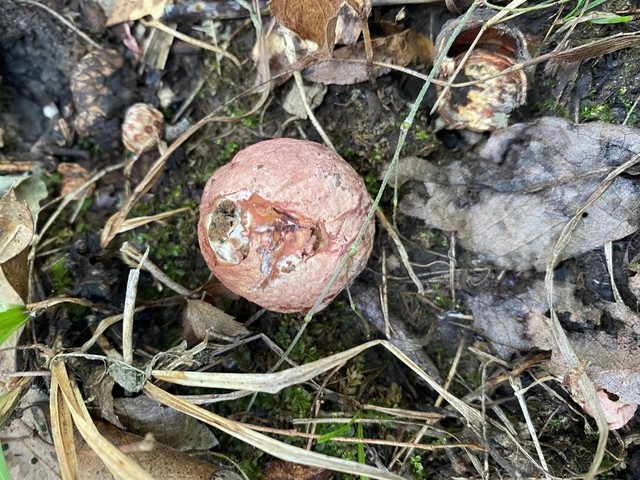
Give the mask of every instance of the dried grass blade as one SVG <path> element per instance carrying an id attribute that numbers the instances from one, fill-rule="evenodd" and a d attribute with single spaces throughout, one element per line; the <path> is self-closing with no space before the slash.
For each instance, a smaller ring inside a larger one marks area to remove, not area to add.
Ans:
<path id="1" fill-rule="evenodd" d="M 377 343 L 373 341 L 350 349 L 319 360 L 278 372 L 261 374 L 198 372 L 157 370 L 152 371 L 152 376 L 157 379 L 171 383 L 187 386 L 207 388 L 216 388 L 267 393 L 276 393 L 287 387 L 305 382 L 349 360 Z"/>
<path id="2" fill-rule="evenodd" d="M 87 443 L 105 464 L 116 478 L 125 478 L 129 480 L 153 480 L 153 477 L 136 462 L 126 455 L 100 434 L 92 420 L 79 390 L 73 379 L 68 375 L 65 364 L 59 359 L 54 359 L 51 363 L 52 376 L 55 380 L 72 417 L 76 427 Z"/>
<path id="3" fill-rule="evenodd" d="M 74 439 L 73 422 L 71 414 L 67 405 L 60 393 L 57 376 L 52 374 L 50 393 L 50 403 L 51 431 L 58 460 L 63 480 L 74 480 L 77 478 L 78 466 L 77 456 Z"/>
<path id="4" fill-rule="evenodd" d="M 382 345 L 428 384 L 451 405 L 463 415 L 473 428 L 481 428 L 483 420 L 481 414 L 447 391 L 395 346 L 386 340 L 374 340 L 350 349 L 304 365 L 273 373 L 259 374 L 245 374 L 154 370 L 151 375 L 158 380 L 181 385 L 208 388 L 219 388 L 268 393 L 276 393 L 286 387 L 304 382 L 345 362 L 372 347 Z"/>
<path id="5" fill-rule="evenodd" d="M 328 456 L 289 445 L 250 429 L 240 423 L 222 417 L 176 397 L 148 382 L 144 386 L 144 391 L 150 398 L 215 427 L 228 434 L 275 457 L 290 462 L 347 473 L 354 475 L 361 475 L 383 480 L 402 480 L 403 477 L 383 471 L 371 466 L 359 464 L 354 462 Z"/>
<path id="6" fill-rule="evenodd" d="M 173 216 L 180 213 L 191 210 L 191 207 L 184 207 L 176 209 L 167 212 L 163 212 L 155 215 L 137 217 L 123 221 L 118 230 L 117 233 L 122 233 L 145 225 L 154 222 L 158 222 L 165 219 Z"/>

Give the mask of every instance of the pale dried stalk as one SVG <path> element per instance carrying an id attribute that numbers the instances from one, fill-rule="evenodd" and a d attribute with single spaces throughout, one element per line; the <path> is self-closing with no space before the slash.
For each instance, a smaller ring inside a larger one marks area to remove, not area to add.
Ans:
<path id="1" fill-rule="evenodd" d="M 116 478 L 125 478 L 129 480 L 154 480 L 152 476 L 147 472 L 136 462 L 126 455 L 100 434 L 93 422 L 74 379 L 68 375 L 65 365 L 61 359 L 55 357 L 51 362 L 52 379 L 54 377 L 66 405 L 76 427 L 89 446 L 102 460 Z"/>
<path id="2" fill-rule="evenodd" d="M 137 288 L 141 267 L 148 255 L 150 249 L 147 249 L 136 268 L 130 270 L 128 279 L 124 306 L 123 319 L 123 359 L 126 364 L 133 365 L 133 334 L 134 312 L 137 293 Z"/>
<path id="3" fill-rule="evenodd" d="M 75 446 L 72 417 L 66 403 L 61 395 L 57 377 L 53 374 L 51 378 L 49 406 L 50 408 L 51 432 L 63 480 L 75 480 L 77 477 L 78 467 L 77 454 Z"/>

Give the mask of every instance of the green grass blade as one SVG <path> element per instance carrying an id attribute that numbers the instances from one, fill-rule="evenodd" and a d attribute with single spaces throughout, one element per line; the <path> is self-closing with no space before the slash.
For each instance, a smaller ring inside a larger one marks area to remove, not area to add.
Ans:
<path id="1" fill-rule="evenodd" d="M 612 24 L 627 23 L 633 20 L 634 18 L 632 15 L 622 16 L 614 14 L 605 17 L 592 19 L 589 23 L 596 24 Z"/>
<path id="2" fill-rule="evenodd" d="M 345 434 L 354 423 L 356 419 L 357 419 L 361 416 L 359 411 L 349 422 L 328 433 L 321 436 L 317 439 L 317 443 L 323 443 L 328 441 L 335 437 L 340 436 Z"/>
<path id="3" fill-rule="evenodd" d="M 4 455 L 4 451 L 0 451 L 0 480 L 10 480 L 9 472 L 6 463 Z"/>

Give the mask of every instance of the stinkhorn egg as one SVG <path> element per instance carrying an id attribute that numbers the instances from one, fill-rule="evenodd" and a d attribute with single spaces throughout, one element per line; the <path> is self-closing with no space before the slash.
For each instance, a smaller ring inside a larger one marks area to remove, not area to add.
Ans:
<path id="1" fill-rule="evenodd" d="M 202 197 L 198 230 L 200 247 L 205 260 L 215 276 L 228 288 L 237 294 L 267 309 L 279 312 L 308 312 L 320 297 L 344 256 L 349 255 L 346 265 L 318 307 L 325 308 L 337 294 L 364 269 L 372 248 L 374 233 L 373 221 L 367 225 L 359 246 L 351 248 L 364 224 L 372 202 L 360 176 L 344 159 L 324 146 L 308 141 L 281 138 L 257 143 L 242 150 L 227 164 L 218 169 L 206 184 Z"/>

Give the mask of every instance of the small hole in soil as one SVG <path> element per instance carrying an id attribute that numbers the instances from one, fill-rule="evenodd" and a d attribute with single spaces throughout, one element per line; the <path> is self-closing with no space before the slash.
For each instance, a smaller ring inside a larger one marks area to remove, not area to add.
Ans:
<path id="1" fill-rule="evenodd" d="M 588 216 L 588 212 L 583 212 L 581 216 L 583 218 L 587 218 Z"/>

